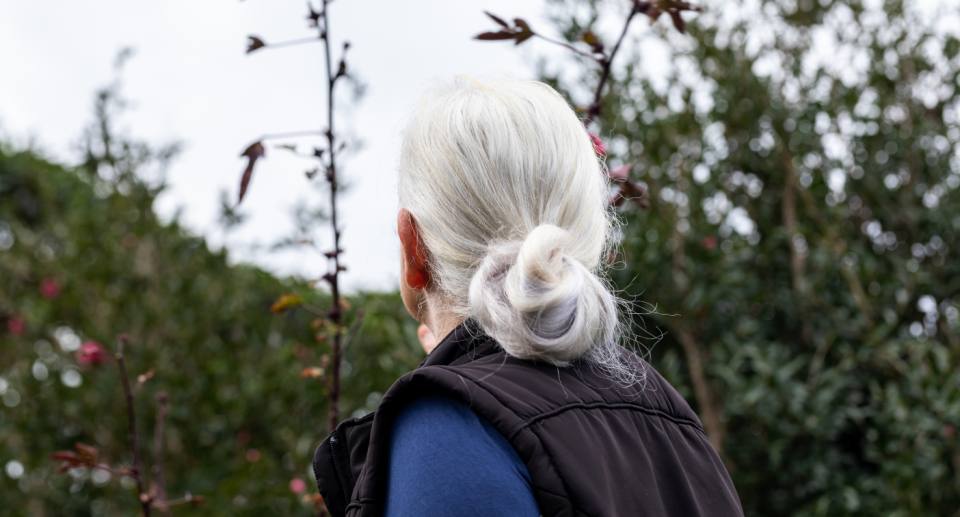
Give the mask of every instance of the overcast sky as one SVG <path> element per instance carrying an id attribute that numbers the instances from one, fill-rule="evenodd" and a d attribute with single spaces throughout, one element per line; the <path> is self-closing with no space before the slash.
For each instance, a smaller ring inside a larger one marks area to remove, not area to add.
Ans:
<path id="1" fill-rule="evenodd" d="M 244 162 L 238 155 L 252 141 L 264 133 L 317 129 L 325 121 L 321 44 L 312 44 L 244 54 L 247 34 L 257 35 L 269 43 L 315 35 L 306 25 L 303 0 L 152 0 L 133 2 L 121 0 L 0 0 L 0 138 L 21 147 L 31 140 L 51 158 L 69 164 L 78 161 L 72 146 L 90 118 L 94 91 L 113 80 L 112 62 L 121 47 L 132 46 L 136 51 L 123 72 L 123 92 L 133 105 L 120 125 L 134 135 L 157 144 L 172 140 L 183 140 L 186 149 L 168 172 L 169 188 L 157 202 L 157 211 L 168 220 L 180 208 L 182 222 L 218 247 L 225 241 L 216 222 L 221 188 L 235 196 Z M 394 231 L 397 206 L 395 173 L 400 131 L 424 88 L 462 73 L 534 78 L 534 57 L 554 51 L 541 44 L 517 48 L 508 43 L 475 42 L 470 37 L 492 27 L 482 11 L 486 9 L 506 17 L 522 16 L 544 28 L 542 1 L 338 0 L 331 5 L 331 29 L 334 40 L 350 40 L 350 69 L 368 85 L 367 95 L 355 109 L 345 110 L 339 125 L 363 139 L 364 149 L 347 163 L 343 171 L 352 188 L 343 201 L 346 285 L 353 289 L 396 289 L 398 274 L 398 250 Z M 226 239 L 233 261 L 251 261 L 275 273 L 317 276 L 325 270 L 324 260 L 309 252 L 270 253 L 265 248 L 291 231 L 290 209 L 301 199 L 318 199 L 319 193 L 308 185 L 303 172 L 314 164 L 268 147 L 266 160 L 259 164 L 242 209 L 251 215 L 245 225 Z M 263 245 L 260 251 L 249 250 L 256 243 Z"/>

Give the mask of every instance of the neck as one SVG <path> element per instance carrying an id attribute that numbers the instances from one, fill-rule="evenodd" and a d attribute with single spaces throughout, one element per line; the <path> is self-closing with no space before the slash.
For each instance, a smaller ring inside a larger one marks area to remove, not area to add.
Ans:
<path id="1" fill-rule="evenodd" d="M 442 298 L 436 295 L 432 296 L 428 294 L 426 297 L 426 305 L 427 310 L 423 321 L 430 329 L 436 337 L 438 343 L 442 341 L 449 333 L 466 319 L 455 312 L 448 309 L 450 305 L 444 302 Z"/>

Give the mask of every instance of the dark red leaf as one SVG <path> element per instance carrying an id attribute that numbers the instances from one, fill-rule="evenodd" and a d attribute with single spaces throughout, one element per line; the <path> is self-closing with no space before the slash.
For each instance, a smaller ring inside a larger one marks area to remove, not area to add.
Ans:
<path id="1" fill-rule="evenodd" d="M 266 43 L 261 39 L 255 36 L 248 36 L 249 41 L 246 53 L 250 53 L 266 46 Z"/>
<path id="2" fill-rule="evenodd" d="M 75 444 L 75 448 L 79 454 L 79 457 L 85 462 L 91 465 L 95 465 L 97 463 L 99 452 L 96 447 L 77 442 Z"/>
<path id="3" fill-rule="evenodd" d="M 509 24 L 506 21 L 487 11 L 483 12 L 498 24 L 505 28 L 509 28 Z"/>
<path id="4" fill-rule="evenodd" d="M 671 8 L 680 11 L 691 11 L 698 12 L 703 11 L 701 7 L 690 4 L 686 2 L 674 0 L 672 3 Z"/>
<path id="5" fill-rule="evenodd" d="M 339 65 L 337 73 L 335 77 L 340 77 L 346 75 L 346 64 L 344 60 L 339 61 Z"/>
<path id="6" fill-rule="evenodd" d="M 313 10 L 311 6 L 308 4 L 309 13 L 306 18 L 310 21 L 309 27 L 318 27 L 318 21 L 322 14 L 317 12 Z"/>
<path id="7" fill-rule="evenodd" d="M 649 202 L 646 196 L 646 190 L 639 184 L 630 181 L 626 181 L 622 183 L 624 195 L 644 209 L 649 207 Z"/>
<path id="8" fill-rule="evenodd" d="M 314 156 L 319 158 L 323 156 L 325 150 L 324 149 L 316 148 L 314 150 Z"/>
<path id="9" fill-rule="evenodd" d="M 646 190 L 640 185 L 631 181 L 623 181 L 622 186 L 623 190 L 626 195 L 631 198 L 640 198 L 646 195 Z"/>
<path id="10" fill-rule="evenodd" d="M 651 23 L 655 22 L 659 17 L 663 11 L 656 7 L 651 5 L 644 13 L 650 19 Z"/>
<path id="11" fill-rule="evenodd" d="M 674 25 L 679 32 L 685 33 L 686 24 L 680 15 L 680 12 L 672 10 L 669 13 Z"/>
<path id="12" fill-rule="evenodd" d="M 616 189 L 609 199 L 608 204 L 614 207 L 620 207 L 625 201 L 629 200 L 634 202 L 642 208 L 647 208 L 650 202 L 645 198 L 646 190 L 640 185 L 628 180 L 616 183 Z"/>
<path id="13" fill-rule="evenodd" d="M 485 32 L 478 35 L 473 39 L 482 40 L 505 40 L 514 39 L 516 36 L 516 34 L 512 32 L 504 30 L 494 32 Z"/>
<path id="14" fill-rule="evenodd" d="M 515 44 L 518 45 L 529 39 L 535 35 L 534 31 L 530 27 L 528 23 L 524 20 L 520 18 L 515 18 L 514 22 L 519 31 L 515 33 Z"/>
<path id="15" fill-rule="evenodd" d="M 608 200 L 608 205 L 615 207 L 621 206 L 626 199 L 623 195 L 622 185 L 617 185 L 616 189 Z"/>
<path id="16" fill-rule="evenodd" d="M 521 33 L 517 35 L 515 43 L 515 45 L 519 45 L 530 38 L 535 35 L 533 32 L 521 32 Z"/>
<path id="17" fill-rule="evenodd" d="M 80 457 L 76 453 L 72 451 L 59 451 L 51 454 L 51 458 L 55 460 L 67 462 L 73 462 L 75 463 L 80 461 Z"/>
<path id="18" fill-rule="evenodd" d="M 241 155 L 248 158 L 248 163 L 242 176 L 238 201 L 238 205 L 243 200 L 251 178 L 254 166 L 257 160 L 265 156 L 265 149 L 262 143 L 258 141 L 248 147 Z"/>

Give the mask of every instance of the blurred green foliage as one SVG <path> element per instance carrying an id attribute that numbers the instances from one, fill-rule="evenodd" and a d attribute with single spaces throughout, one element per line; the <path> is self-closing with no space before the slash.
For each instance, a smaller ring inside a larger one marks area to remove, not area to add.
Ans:
<path id="1" fill-rule="evenodd" d="M 637 308 L 636 322 L 651 361 L 697 409 L 723 454 L 748 515 L 955 516 L 960 508 L 960 314 L 957 309 L 960 160 L 960 42 L 938 22 L 960 15 L 950 4 L 924 11 L 916 4 L 765 0 L 747 5 L 708 1 L 683 36 L 657 23 L 619 57 L 600 123 L 611 167 L 633 162 L 632 178 L 648 187 L 649 211 L 625 204 L 618 266 L 611 276 Z M 274 316 L 267 310 L 280 295 L 296 293 L 323 308 L 327 299 L 300 279 L 279 279 L 250 266 L 235 265 L 174 222 L 161 225 L 150 209 L 159 187 L 142 178 L 176 153 L 121 139 L 113 141 L 95 124 L 87 134 L 84 166 L 64 169 L 28 151 L 0 150 L 0 392 L 0 506 L 13 515 L 128 515 L 137 511 L 132 489 L 76 471 L 60 476 L 48 453 L 82 442 L 97 445 L 112 463 L 129 463 L 123 405 L 115 366 L 79 369 L 69 349 L 90 338 L 112 347 L 116 333 L 129 332 L 132 374 L 156 369 L 137 399 L 144 455 L 151 464 L 154 395 L 165 390 L 172 400 L 166 468 L 170 497 L 189 491 L 208 497 L 208 507 L 175 509 L 177 513 L 259 515 L 313 513 L 287 486 L 293 477 L 311 481 L 308 461 L 326 426 L 323 383 L 301 376 L 302 369 L 321 365 L 326 346 L 315 343 L 310 316 L 300 310 Z M 360 294 L 349 302 L 367 312 L 360 333 L 346 355 L 343 416 L 372 410 L 390 384 L 422 359 L 413 323 L 396 294 Z M 572 43 L 588 30 L 603 36 L 603 17 L 624 6 L 610 1 L 551 0 L 557 29 Z M 559 74 L 543 74 L 577 104 L 596 82 L 596 67 L 580 59 Z M 660 52 L 671 65 L 666 77 L 646 74 L 643 63 Z M 110 91 L 97 103 L 100 121 L 109 120 Z M 250 448 L 261 452 L 258 462 L 246 460 Z"/>
<path id="2" fill-rule="evenodd" d="M 329 347 L 314 340 L 313 317 L 300 310 L 274 316 L 268 309 L 279 296 L 294 292 L 319 308 L 330 306 L 327 297 L 301 280 L 276 277 L 249 265 L 231 265 L 225 251 L 212 249 L 177 223 L 159 223 L 151 208 L 161 186 L 143 178 L 175 154 L 175 146 L 158 150 L 112 133 L 116 90 L 106 89 L 98 96 L 98 119 L 86 134 L 84 166 L 73 169 L 53 164 L 31 151 L 0 150 L 0 399 L 0 514 L 15 516 L 133 515 L 139 512 L 134 487 L 78 469 L 62 475 L 49 454 L 81 442 L 100 447 L 102 460 L 117 466 L 130 464 L 125 407 L 116 362 L 80 369 L 72 352 L 82 341 L 95 340 L 115 351 L 117 333 L 130 334 L 126 357 L 133 377 L 152 369 L 155 373 L 136 397 L 140 443 L 146 465 L 153 465 L 153 431 L 157 392 L 168 392 L 171 406 L 166 433 L 165 471 L 168 496 L 172 499 L 189 492 L 207 497 L 205 508 L 175 507 L 172 513 L 202 515 L 314 515 L 314 510 L 301 497 L 315 492 L 310 465 L 313 451 L 326 433 L 326 395 L 322 381 L 300 375 L 305 368 L 319 366 Z M 416 324 L 408 315 L 397 293 L 353 295 L 348 303 L 366 311 L 361 328 L 345 357 L 342 403 L 344 416 L 371 411 L 396 378 L 418 365 L 424 356 L 416 338 Z M 291 479 L 304 479 L 307 491 L 298 495 L 290 490 Z"/>
<path id="3" fill-rule="evenodd" d="M 960 19 L 957 3 L 765 1 L 751 3 L 703 2 L 704 14 L 692 17 L 687 36 L 675 32 L 664 19 L 628 45 L 605 100 L 601 135 L 607 142 L 609 167 L 634 162 L 632 178 L 648 187 L 649 211 L 625 204 L 619 266 L 611 275 L 627 296 L 636 299 L 637 319 L 654 335 L 667 332 L 651 352 L 652 362 L 691 402 L 721 447 L 747 515 L 958 515 L 960 510 L 960 320 L 958 316 L 960 204 L 960 62 L 956 27 L 940 21 Z M 574 43 L 589 29 L 598 34 L 626 9 L 621 3 L 558 0 L 550 4 L 557 29 Z M 542 75 L 584 106 L 597 79 L 595 64 L 574 56 L 577 66 Z M 666 75 L 645 72 L 647 61 L 670 63 Z M 696 392 L 697 363 L 701 364 L 704 393 Z"/>

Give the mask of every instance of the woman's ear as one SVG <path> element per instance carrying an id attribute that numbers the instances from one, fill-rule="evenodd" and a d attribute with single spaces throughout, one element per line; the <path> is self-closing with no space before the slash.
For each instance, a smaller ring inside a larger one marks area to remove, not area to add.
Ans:
<path id="1" fill-rule="evenodd" d="M 427 265 L 427 251 L 423 244 L 419 229 L 414 218 L 406 209 L 401 208 L 398 214 L 398 231 L 401 244 L 402 259 L 405 267 L 404 275 L 406 284 L 413 290 L 420 291 L 428 287 L 431 280 Z"/>

